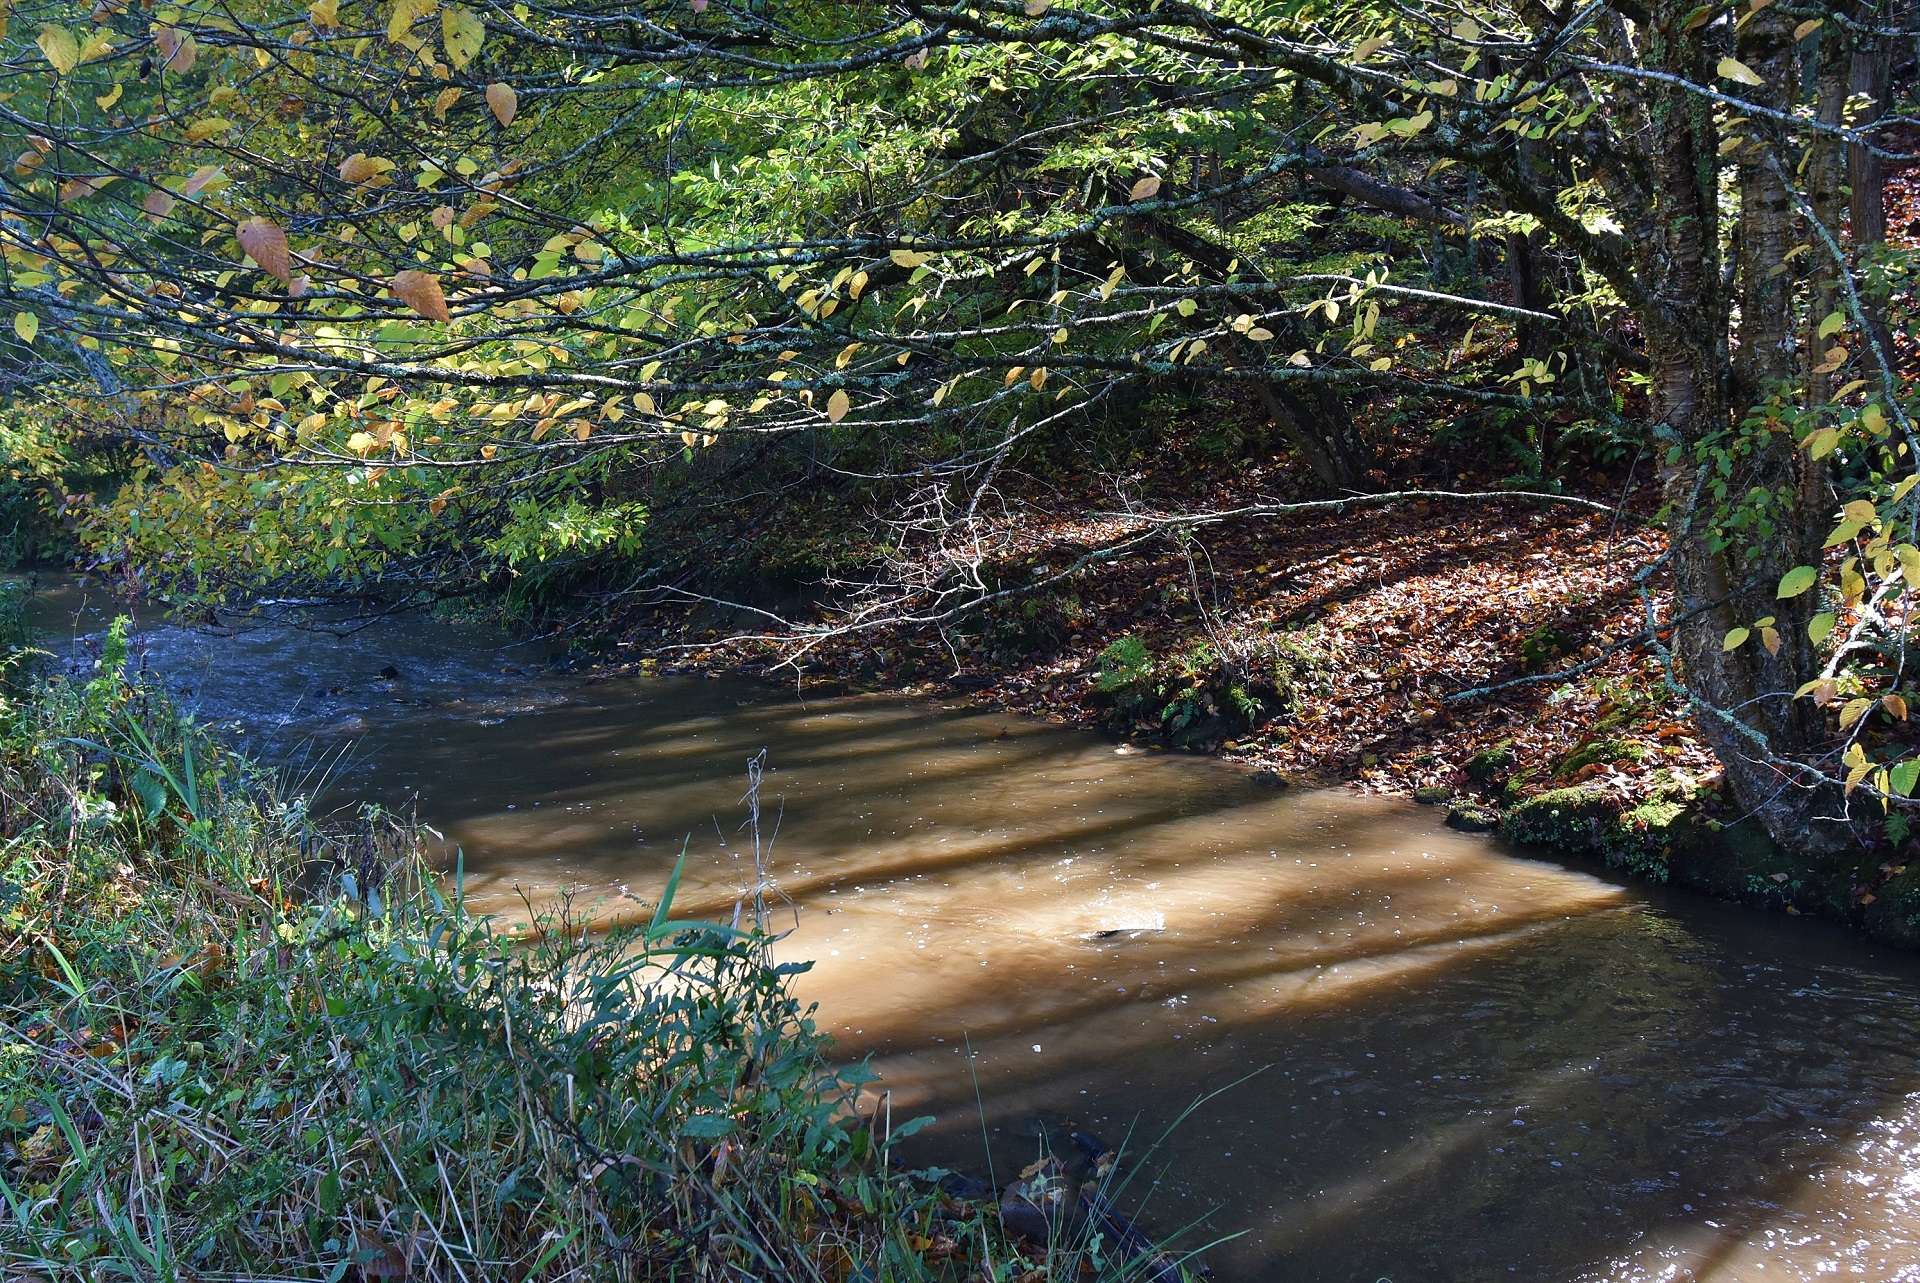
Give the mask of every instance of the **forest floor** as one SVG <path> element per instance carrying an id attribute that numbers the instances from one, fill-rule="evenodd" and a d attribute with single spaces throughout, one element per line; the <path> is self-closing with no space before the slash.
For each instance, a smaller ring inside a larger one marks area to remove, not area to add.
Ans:
<path id="1" fill-rule="evenodd" d="M 1645 521 L 1658 500 L 1645 463 L 1593 476 L 1588 497 L 1616 507 L 1610 512 L 1515 497 L 1418 500 L 1375 508 L 1237 520 L 1199 527 L 1191 541 L 1159 537 L 944 631 L 926 626 L 839 634 L 812 645 L 796 662 L 803 675 L 959 692 L 983 703 L 1153 739 L 1164 738 L 1153 717 L 1119 720 L 1100 684 L 1103 650 L 1131 637 L 1164 663 L 1206 642 L 1217 652 L 1276 635 L 1308 638 L 1318 671 L 1298 710 L 1189 744 L 1298 782 L 1343 783 L 1372 792 L 1466 791 L 1505 779 L 1609 787 L 1627 802 L 1680 775 L 1706 785 L 1717 771 L 1711 755 L 1694 739 L 1640 639 L 1647 619 L 1634 577 L 1661 557 L 1665 538 Z M 1002 581 L 1046 580 L 1149 529 L 1141 513 L 1199 513 L 1291 496 L 1295 465 L 1275 454 L 1208 460 L 1175 444 L 1071 493 L 1038 478 L 1004 478 L 994 519 L 977 534 Z M 742 620 L 693 609 L 653 616 L 632 642 L 682 669 L 752 666 L 773 670 L 794 656 L 793 642 L 740 642 Z M 1485 492 L 1497 479 L 1425 460 L 1386 460 L 1392 487 Z M 1502 758 L 1498 781 L 1474 765 Z"/>

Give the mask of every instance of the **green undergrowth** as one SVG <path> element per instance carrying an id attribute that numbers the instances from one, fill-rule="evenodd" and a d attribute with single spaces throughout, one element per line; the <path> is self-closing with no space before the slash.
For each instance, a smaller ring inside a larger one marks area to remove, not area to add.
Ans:
<path id="1" fill-rule="evenodd" d="M 1164 739 L 1178 748 L 1206 751 L 1250 730 L 1297 715 L 1310 697 L 1328 688 L 1329 663 L 1311 628 L 1196 641 L 1158 654 L 1141 638 L 1127 635 L 1110 644 L 1099 657 L 1095 689 L 1104 706 L 1103 720 L 1110 729 L 1122 734 L 1141 733 Z"/>
<path id="2" fill-rule="evenodd" d="M 991 1200 L 948 1197 L 930 1173 L 902 1172 L 894 1144 L 915 1127 L 853 1110 L 864 1073 L 839 1070 L 762 935 L 671 918 L 672 880 L 651 923 L 613 934 L 585 931 L 563 914 L 516 933 L 493 929 L 422 865 L 419 831 L 373 809 L 331 826 L 179 715 L 158 692 L 123 681 L 125 631 L 118 627 L 92 679 L 17 682 L 0 701 L 0 1276 L 25 1279 L 884 1280 L 1181 1278 L 1180 1266 L 1092 1229 L 1041 1244 L 1010 1239 Z"/>

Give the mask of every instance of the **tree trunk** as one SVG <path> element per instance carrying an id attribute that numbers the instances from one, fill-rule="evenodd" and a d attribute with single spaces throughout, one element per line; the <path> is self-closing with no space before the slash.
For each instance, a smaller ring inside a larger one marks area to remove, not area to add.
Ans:
<path id="1" fill-rule="evenodd" d="M 1367 471 L 1370 458 L 1339 397 L 1325 394 L 1302 396 L 1282 384 L 1263 382 L 1255 384 L 1272 423 L 1292 447 L 1299 453 L 1322 483 L 1340 493 L 1368 490 Z"/>
<path id="2" fill-rule="evenodd" d="M 1886 159 L 1861 144 L 1850 144 L 1847 149 L 1847 175 L 1850 192 L 1849 226 L 1856 257 L 1884 244 L 1886 236 L 1885 192 L 1888 175 Z M 1890 40 L 1879 34 L 1857 33 L 1846 84 L 1849 94 L 1862 97 L 1866 106 L 1851 123 L 1861 127 L 1884 117 L 1891 86 L 1893 57 Z M 1870 338 L 1887 361 L 1893 358 L 1892 334 L 1877 300 L 1862 298 Z M 1869 0 L 1856 6 L 1857 15 L 1870 25 L 1912 16 L 1898 11 L 1909 6 Z"/>
<path id="3" fill-rule="evenodd" d="M 1764 424 L 1736 433 L 1754 402 L 1785 387 L 1796 372 L 1790 273 L 1780 270 L 1792 239 L 1792 211 L 1780 176 L 1758 146 L 1742 169 L 1735 286 L 1740 302 L 1737 356 L 1728 346 L 1732 309 L 1722 286 L 1718 241 L 1719 200 L 1710 164 L 1721 142 L 1710 109 L 1684 93 L 1655 89 L 1651 117 L 1666 124 L 1647 149 L 1659 231 L 1639 252 L 1653 301 L 1644 309 L 1655 416 L 1676 434 L 1681 447 L 1665 481 L 1672 513 L 1673 645 L 1677 675 L 1693 702 L 1698 731 L 1720 759 L 1732 797 L 1777 843 L 1805 855 L 1828 856 L 1854 847 L 1837 795 L 1800 764 L 1820 750 L 1826 721 L 1810 703 L 1793 695 L 1816 665 L 1806 630 L 1810 594 L 1782 602 L 1775 593 L 1781 574 L 1818 556 L 1808 544 L 1798 473 L 1802 456 L 1790 431 Z M 1787 509 L 1767 528 L 1727 538 L 1703 472 L 1717 455 L 1731 454 L 1741 474 L 1733 496 L 1757 485 L 1783 497 Z M 1740 35 L 1739 56 L 1770 85 L 1788 84 L 1790 18 L 1767 9 L 1747 20 Z M 1695 39 L 1681 39 L 1669 52 L 1669 71 L 1703 81 L 1709 58 Z M 1749 628 L 1752 639 L 1729 650 L 1724 643 L 1734 628 Z"/>

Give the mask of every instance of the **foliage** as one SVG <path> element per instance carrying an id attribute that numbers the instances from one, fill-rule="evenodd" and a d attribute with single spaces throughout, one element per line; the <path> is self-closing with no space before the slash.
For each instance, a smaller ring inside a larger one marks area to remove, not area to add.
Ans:
<path id="1" fill-rule="evenodd" d="M 1305 699 L 1324 687 L 1326 663 L 1310 630 L 1236 637 L 1224 645 L 1210 640 L 1197 641 L 1162 656 L 1155 656 L 1141 639 L 1129 636 L 1117 639 L 1100 654 L 1095 689 L 1110 704 L 1110 723 L 1120 730 L 1144 729 L 1184 748 L 1210 748 L 1235 735 L 1298 711 Z"/>
<path id="2" fill-rule="evenodd" d="M 216 746 L 151 690 L 126 684 L 122 628 L 97 675 L 81 685 L 55 679 L 0 707 L 0 843 L 0 1263 L 28 1277 L 525 1278 L 978 1278 L 987 1252 L 996 1267 L 1118 1279 L 1148 1267 L 1095 1236 L 1022 1248 L 988 1215 L 897 1169 L 889 1148 L 918 1124 L 881 1128 L 850 1111 L 862 1074 L 833 1071 L 824 1040 L 787 988 L 795 966 L 770 964 L 763 938 L 670 917 L 672 880 L 650 925 L 597 935 L 561 914 L 517 933 L 476 918 L 421 865 L 416 832 L 372 810 L 348 828 L 324 829 L 253 767 Z"/>
<path id="3" fill-rule="evenodd" d="M 133 560 L 172 591 L 218 597 L 293 583 L 409 594 L 515 582 L 671 582 L 741 557 L 738 538 L 684 536 L 826 490 L 871 524 L 814 567 L 853 561 L 868 589 L 822 629 L 896 618 L 951 620 L 988 606 L 979 515 L 1022 462 L 1072 450 L 1090 425 L 1166 394 L 1254 407 L 1326 495 L 1376 490 L 1408 424 L 1472 418 L 1538 502 L 1579 503 L 1550 472 L 1585 450 L 1660 470 L 1671 544 L 1644 572 L 1646 647 L 1766 828 L 1825 851 L 1879 827 L 1824 823 L 1842 804 L 1902 808 L 1920 780 L 1899 689 L 1853 656 L 1900 619 L 1920 568 L 1914 521 L 1913 259 L 1848 206 L 1848 174 L 1893 159 L 1902 87 L 1856 93 L 1851 69 L 1905 38 L 1906 13 L 1883 0 L 1845 6 L 1547 5 L 1480 0 L 1450 9 L 1306 0 L 1144 6 L 1105 1 L 645 4 L 634 15 L 449 0 L 254 0 L 242 6 L 24 0 L 3 37 L 13 195 L 0 219 L 0 292 L 13 316 L 2 373 L 20 406 L 83 417 L 144 456 L 130 483 L 93 511 L 90 547 Z M 1231 517 L 1129 512 L 1100 529 L 1111 555 L 1152 533 Z M 1217 465 L 1249 441 L 1234 421 L 1201 438 Z M 1405 479 L 1378 501 L 1433 502 L 1434 487 Z M 1235 510 L 1304 511 L 1289 498 Z"/>

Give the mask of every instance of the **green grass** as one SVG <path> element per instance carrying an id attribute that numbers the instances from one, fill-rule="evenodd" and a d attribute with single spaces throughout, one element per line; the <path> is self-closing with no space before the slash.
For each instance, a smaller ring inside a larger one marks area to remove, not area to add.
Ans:
<path id="1" fill-rule="evenodd" d="M 562 914 L 516 934 L 494 930 L 425 870 L 414 830 L 374 810 L 330 829 L 175 712 L 158 693 L 123 683 L 124 629 L 91 682 L 44 681 L 0 698 L 0 1275 L 39 1279 L 832 1280 L 1175 1278 L 1164 1256 L 1120 1251 L 1096 1229 L 1046 1244 L 1019 1244 L 1000 1226 L 993 1203 L 949 1199 L 924 1174 L 902 1173 L 892 1145 L 913 1129 L 853 1112 L 861 1074 L 841 1071 L 759 936 L 671 918 L 672 882 L 649 925 L 613 934 L 585 930 Z"/>

